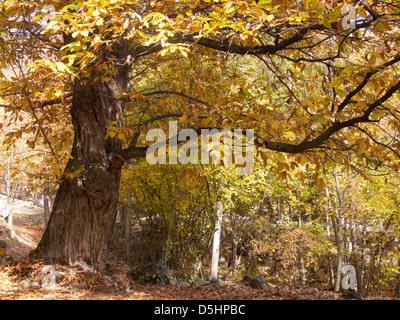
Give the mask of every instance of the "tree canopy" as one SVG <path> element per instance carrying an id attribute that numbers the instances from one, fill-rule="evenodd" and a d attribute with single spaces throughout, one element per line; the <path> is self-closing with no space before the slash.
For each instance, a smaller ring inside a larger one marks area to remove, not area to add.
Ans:
<path id="1" fill-rule="evenodd" d="M 140 132 L 153 123 L 168 117 L 180 118 L 183 127 L 253 128 L 257 133 L 256 145 L 275 151 L 298 153 L 312 150 L 312 160 L 328 166 L 332 158 L 348 161 L 348 153 L 352 151 L 359 160 L 370 162 L 388 161 L 397 170 L 398 146 L 396 127 L 398 119 L 397 110 L 399 82 L 398 4 L 394 2 L 364 1 L 355 4 L 356 22 L 354 28 L 343 29 L 343 1 L 323 1 L 148 1 L 89 1 L 73 4 L 60 1 L 7 1 L 2 3 L 2 70 L 7 70 L 2 81 L 2 105 L 16 114 L 27 111 L 33 116 L 34 128 L 21 130 L 36 130 L 52 152 L 60 152 L 51 136 L 55 130 L 49 125 L 59 120 L 72 96 L 73 80 L 88 77 L 105 82 L 122 66 L 129 72 L 127 89 L 110 98 L 122 101 L 124 105 L 124 123 L 108 123 L 109 137 L 123 140 L 125 147 L 119 154 L 125 159 L 143 155 Z"/>

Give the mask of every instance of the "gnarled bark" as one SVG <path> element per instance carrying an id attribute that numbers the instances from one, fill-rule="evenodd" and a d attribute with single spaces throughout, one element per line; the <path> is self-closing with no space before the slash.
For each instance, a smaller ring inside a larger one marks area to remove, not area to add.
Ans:
<path id="1" fill-rule="evenodd" d="M 115 121 L 120 124 L 121 120 L 122 106 L 116 97 L 124 85 L 119 76 L 107 83 L 95 82 L 88 80 L 77 80 L 74 87 L 74 96 L 71 113 L 75 137 L 70 159 L 67 164 L 64 176 L 57 193 L 50 218 L 42 238 L 35 252 L 37 256 L 52 262 L 59 262 L 72 264 L 76 261 L 84 261 L 98 269 L 104 266 L 107 256 L 107 245 L 113 231 L 117 211 L 118 197 L 118 191 L 122 162 L 113 156 L 122 150 L 121 140 L 115 139 L 105 139 L 107 129 L 110 122 Z M 67 173 L 79 172 L 78 176 L 70 178 Z"/>

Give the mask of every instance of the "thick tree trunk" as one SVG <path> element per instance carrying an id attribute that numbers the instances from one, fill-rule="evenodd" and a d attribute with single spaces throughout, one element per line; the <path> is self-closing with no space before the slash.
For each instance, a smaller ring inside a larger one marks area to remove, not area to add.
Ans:
<path id="1" fill-rule="evenodd" d="M 48 261 L 72 264 L 76 261 L 83 261 L 97 269 L 104 267 L 107 257 L 107 246 L 113 232 L 117 212 L 118 198 L 118 191 L 122 162 L 113 156 L 122 149 L 121 141 L 117 139 L 105 139 L 107 129 L 110 122 L 115 121 L 121 125 L 122 104 L 116 99 L 124 84 L 115 80 L 104 83 L 87 80 L 77 80 L 74 87 L 74 98 L 71 110 L 72 121 L 74 128 L 74 142 L 70 159 L 67 164 L 64 175 L 56 196 L 49 221 L 42 238 L 36 250 L 36 255 Z M 67 174 L 80 172 L 78 176 L 71 178 Z"/>

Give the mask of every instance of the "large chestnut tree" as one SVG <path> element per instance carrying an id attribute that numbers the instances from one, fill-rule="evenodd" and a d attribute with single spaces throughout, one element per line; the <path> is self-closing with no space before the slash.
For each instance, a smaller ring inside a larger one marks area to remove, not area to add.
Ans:
<path id="1" fill-rule="evenodd" d="M 293 154 L 293 161 L 299 164 L 315 163 L 317 170 L 331 166 L 337 161 L 349 164 L 359 161 L 379 164 L 383 162 L 398 170 L 399 151 L 400 30 L 398 26 L 400 7 L 399 1 L 358 1 L 347 4 L 343 1 L 228 0 L 212 1 L 126 1 L 114 0 L 66 1 L 25 1 L 7 0 L 0 3 L 0 104 L 8 118 L 17 123 L 20 115 L 28 114 L 31 120 L 30 125 L 19 129 L 19 135 L 9 137 L 2 142 L 11 145 L 16 138 L 24 139 L 26 133 L 35 137 L 26 142 L 31 149 L 41 142 L 53 159 L 67 150 L 71 152 L 62 175 L 49 222 L 35 252 L 37 256 L 54 262 L 73 263 L 80 259 L 100 270 L 105 265 L 107 254 L 107 244 L 112 234 L 117 211 L 118 193 L 122 166 L 133 158 L 144 158 L 148 145 L 144 139 L 147 129 L 154 127 L 166 128 L 167 120 L 178 120 L 181 128 L 254 129 L 258 148 L 265 161 L 270 161 L 263 149 Z M 285 176 L 285 166 L 281 166 L 280 176 Z"/>

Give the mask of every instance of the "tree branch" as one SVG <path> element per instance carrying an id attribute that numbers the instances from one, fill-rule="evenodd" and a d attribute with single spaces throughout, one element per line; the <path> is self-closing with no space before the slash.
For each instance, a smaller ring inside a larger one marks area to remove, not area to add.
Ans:
<path id="1" fill-rule="evenodd" d="M 206 105 L 210 106 L 210 104 L 199 99 L 195 98 L 191 96 L 180 92 L 169 90 L 158 90 L 160 91 L 155 91 L 148 93 L 144 93 L 141 95 L 146 96 L 150 96 L 160 94 L 169 94 L 178 95 L 189 99 L 190 100 Z"/>
<path id="2" fill-rule="evenodd" d="M 367 84 L 369 79 L 375 74 L 390 66 L 391 66 L 400 61 L 400 54 L 393 59 L 389 61 L 388 61 L 381 66 L 376 68 L 376 70 L 368 72 L 365 76 L 364 79 L 361 84 L 360 84 L 346 96 L 346 98 L 338 105 L 337 109 L 337 113 L 341 112 L 355 95 L 361 91 Z"/>
<path id="3" fill-rule="evenodd" d="M 368 138 L 372 140 L 373 142 L 390 150 L 400 159 L 400 154 L 395 150 L 391 147 L 390 146 L 378 141 L 370 134 L 365 130 L 361 128 L 358 126 L 356 126 L 357 129 L 363 133 L 368 136 Z"/>
<path id="4" fill-rule="evenodd" d="M 400 89 L 400 80 L 396 85 L 392 86 L 383 96 L 370 105 L 363 115 L 343 122 L 335 122 L 327 129 L 311 141 L 304 141 L 298 144 L 293 144 L 277 142 L 273 142 L 263 139 L 256 133 L 255 136 L 258 137 L 254 142 L 256 146 L 265 148 L 274 151 L 289 153 L 302 153 L 309 150 L 319 148 L 323 148 L 323 144 L 333 136 L 337 132 L 348 127 L 353 127 L 360 123 L 372 122 L 369 118 L 370 114 L 379 106 L 390 98 L 394 93 Z M 124 161 L 134 158 L 145 158 L 148 147 L 137 147 L 133 145 L 130 147 L 123 150 L 119 153 L 118 157 Z M 148 123 L 169 117 L 174 115 L 179 116 L 177 112 L 176 114 L 168 114 L 162 115 L 149 119 Z M 217 128 L 200 128 L 195 131 L 201 134 L 201 129 L 219 129 Z M 393 149 L 392 151 L 397 154 Z"/>

